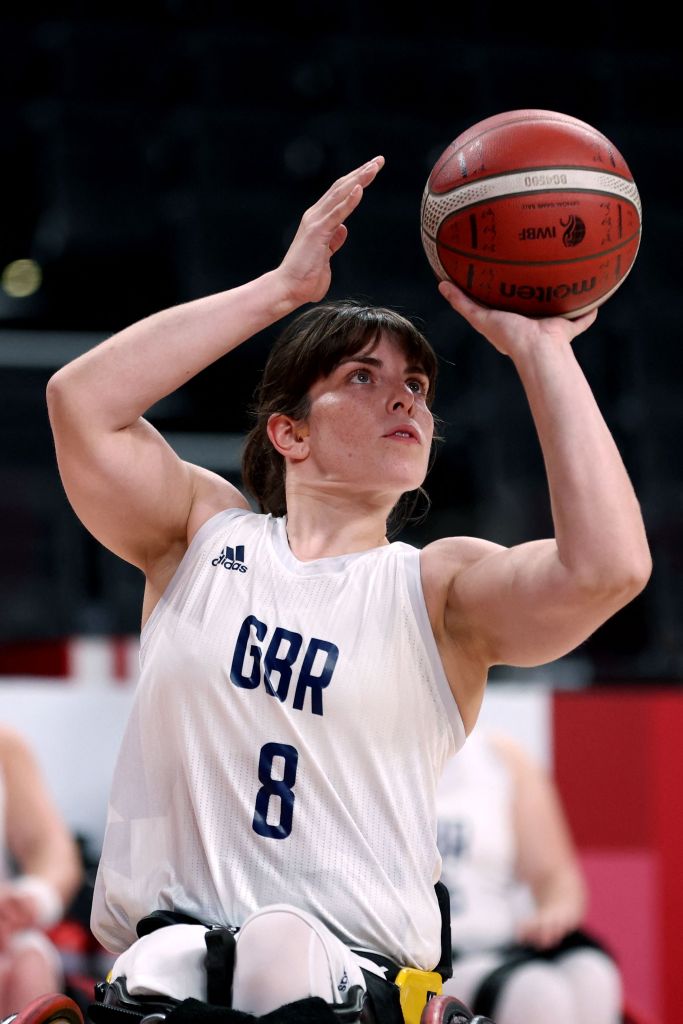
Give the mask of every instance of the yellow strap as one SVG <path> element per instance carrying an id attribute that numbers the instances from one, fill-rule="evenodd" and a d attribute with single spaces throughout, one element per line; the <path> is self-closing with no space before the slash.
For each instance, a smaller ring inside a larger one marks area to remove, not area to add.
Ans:
<path id="1" fill-rule="evenodd" d="M 404 968 L 399 971 L 394 983 L 399 987 L 400 1002 L 405 1024 L 420 1024 L 423 1009 L 432 996 L 442 994 L 442 980 L 441 975 L 435 972 L 428 972 L 410 968 Z"/>

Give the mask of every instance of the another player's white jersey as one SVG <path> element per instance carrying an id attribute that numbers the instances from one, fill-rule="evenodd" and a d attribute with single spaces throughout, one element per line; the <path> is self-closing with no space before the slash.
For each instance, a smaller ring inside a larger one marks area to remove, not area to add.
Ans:
<path id="1" fill-rule="evenodd" d="M 422 591 L 418 550 L 401 542 L 350 555 L 300 562 L 289 548 L 284 520 L 236 509 L 216 514 L 198 531 L 174 577 L 142 632 L 141 677 L 115 772 L 92 913 L 93 934 L 109 949 L 118 953 L 134 942 L 136 921 L 156 909 L 174 909 L 214 923 L 239 925 L 251 912 L 275 902 L 289 902 L 314 914 L 348 945 L 383 952 L 401 964 L 431 970 L 440 957 L 440 917 L 433 886 L 440 875 L 441 861 L 436 842 L 436 789 L 444 763 L 464 742 L 464 729 L 439 658 Z"/>
<path id="2" fill-rule="evenodd" d="M 509 766 L 484 726 L 475 727 L 461 752 L 447 763 L 437 793 L 438 843 L 443 859 L 442 878 L 449 891 L 451 903 L 451 935 L 453 948 L 460 952 L 472 952 L 504 946 L 515 941 L 515 927 L 521 911 L 528 908 L 527 889 L 516 880 L 516 863 L 517 853 L 513 820 L 514 787 Z"/>

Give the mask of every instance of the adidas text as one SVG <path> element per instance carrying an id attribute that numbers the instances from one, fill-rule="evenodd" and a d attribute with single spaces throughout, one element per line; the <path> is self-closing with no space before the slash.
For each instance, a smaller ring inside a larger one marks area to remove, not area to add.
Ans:
<path id="1" fill-rule="evenodd" d="M 244 545 L 238 545 L 234 548 L 227 546 L 223 548 L 220 555 L 212 560 L 211 564 L 214 566 L 222 565 L 224 569 L 229 570 L 238 571 L 242 573 L 246 573 L 248 568 L 244 563 Z"/>

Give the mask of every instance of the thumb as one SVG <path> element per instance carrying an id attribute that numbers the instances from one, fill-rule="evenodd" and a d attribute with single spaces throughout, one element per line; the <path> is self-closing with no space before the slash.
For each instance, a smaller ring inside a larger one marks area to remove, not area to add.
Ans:
<path id="1" fill-rule="evenodd" d="M 573 329 L 572 336 L 576 337 L 587 330 L 596 320 L 598 313 L 598 309 L 597 307 L 587 313 L 570 321 Z"/>
<path id="2" fill-rule="evenodd" d="M 348 235 L 348 230 L 344 224 L 339 224 L 333 233 L 328 244 L 331 254 L 336 253 L 343 245 Z"/>

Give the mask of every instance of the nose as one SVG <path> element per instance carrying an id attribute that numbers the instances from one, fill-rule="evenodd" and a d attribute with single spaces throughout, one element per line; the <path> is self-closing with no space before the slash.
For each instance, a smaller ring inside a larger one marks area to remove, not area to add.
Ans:
<path id="1" fill-rule="evenodd" d="M 393 383 L 390 388 L 387 404 L 388 409 L 393 412 L 403 410 L 407 412 L 411 412 L 414 406 L 416 393 L 410 388 L 404 380 L 399 383 Z"/>

